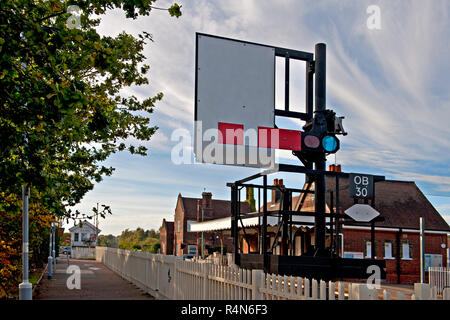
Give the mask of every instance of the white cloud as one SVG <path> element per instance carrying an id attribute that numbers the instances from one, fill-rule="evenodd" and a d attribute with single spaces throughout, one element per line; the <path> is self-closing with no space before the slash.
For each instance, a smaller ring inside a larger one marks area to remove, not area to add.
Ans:
<path id="1" fill-rule="evenodd" d="M 198 186 L 212 187 L 213 183 L 228 176 L 229 180 L 240 178 L 246 171 L 223 166 L 186 166 L 173 167 L 170 163 L 170 130 L 184 128 L 192 132 L 194 89 L 195 32 L 202 32 L 278 46 L 313 52 L 315 43 L 323 42 L 327 43 L 327 100 L 329 106 L 345 117 L 344 126 L 350 135 L 341 138 L 341 149 L 337 155 L 338 162 L 345 167 L 364 166 L 400 179 L 420 181 L 434 185 L 437 191 L 450 193 L 450 177 L 431 173 L 438 166 L 450 173 L 444 163 L 450 162 L 450 125 L 450 93 L 448 89 L 450 69 L 450 42 L 448 38 L 450 6 L 446 0 L 408 2 L 376 1 L 381 8 L 382 30 L 376 31 L 366 29 L 367 7 L 372 1 L 236 1 L 213 1 L 181 1 L 183 14 L 179 19 L 171 18 L 166 11 L 154 11 L 150 16 L 128 21 L 119 10 L 111 11 L 102 21 L 100 31 L 113 36 L 124 30 L 136 34 L 142 31 L 150 32 L 156 42 L 148 44 L 145 50 L 150 70 L 148 86 L 124 90 L 124 94 L 133 94 L 142 100 L 161 91 L 166 95 L 158 104 L 152 117 L 152 124 L 161 127 L 148 145 L 165 158 L 156 160 L 150 157 L 145 168 L 118 159 L 112 160 L 118 169 L 113 178 L 108 178 L 100 185 L 108 185 L 110 189 L 99 187 L 86 197 L 86 203 L 94 203 L 98 195 L 105 201 L 117 198 L 117 206 L 121 211 L 111 222 L 112 229 L 138 222 L 142 213 L 142 221 L 156 226 L 156 220 L 167 214 L 164 210 L 173 210 L 175 195 L 167 193 L 166 197 L 153 198 L 154 184 L 172 188 L 174 194 L 193 191 Z M 142 201 L 126 192 L 126 188 L 147 192 L 150 196 Z M 280 153 L 280 160 L 296 159 L 289 153 Z M 157 1 L 160 7 L 170 6 L 172 1 Z M 127 180 L 127 186 L 120 187 Z"/>

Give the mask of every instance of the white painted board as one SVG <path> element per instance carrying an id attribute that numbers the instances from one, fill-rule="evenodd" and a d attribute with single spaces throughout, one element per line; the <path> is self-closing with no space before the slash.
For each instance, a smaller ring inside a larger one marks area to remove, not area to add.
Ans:
<path id="1" fill-rule="evenodd" d="M 275 150 L 257 147 L 257 138 L 245 137 L 243 145 L 223 144 L 218 143 L 218 122 L 243 125 L 244 134 L 253 130 L 256 135 L 259 127 L 274 127 L 275 79 L 275 48 L 267 46 L 254 44 L 197 33 L 196 58 L 195 142 L 194 151 L 197 162 L 212 163 L 267 168 L 274 164 Z M 254 152 L 255 156 L 248 156 Z M 221 151 L 223 156 L 219 155 Z"/>

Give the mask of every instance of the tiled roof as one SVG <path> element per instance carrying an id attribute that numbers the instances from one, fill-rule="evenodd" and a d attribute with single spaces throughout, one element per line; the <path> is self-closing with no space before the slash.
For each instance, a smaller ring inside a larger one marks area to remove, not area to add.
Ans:
<path id="1" fill-rule="evenodd" d="M 375 208 L 385 219 L 385 221 L 377 223 L 377 226 L 401 228 L 419 229 L 419 218 L 423 217 L 425 221 L 425 229 L 429 230 L 450 231 L 450 227 L 434 207 L 428 200 L 414 182 L 410 181 L 403 181 L 388 180 L 375 183 Z M 353 198 L 350 198 L 349 191 L 349 183 L 348 179 L 340 178 L 340 207 L 345 210 L 353 205 Z M 326 178 L 327 189 L 335 189 L 335 178 Z M 330 205 L 329 192 L 327 198 L 327 204 Z"/>
<path id="2" fill-rule="evenodd" d="M 375 224 L 380 227 L 385 227 L 411 229 L 419 229 L 419 217 L 424 217 L 425 221 L 425 229 L 429 230 L 446 231 L 450 232 L 450 227 L 443 218 L 428 200 L 414 182 L 410 181 L 403 181 L 388 180 L 375 183 L 375 209 L 380 212 L 381 216 L 386 220 Z M 340 178 L 339 187 L 341 213 L 354 204 L 354 200 L 350 197 L 349 190 L 349 183 L 348 178 Z M 330 198 L 330 191 L 334 192 L 335 199 L 335 178 L 327 176 L 326 181 L 327 194 L 326 199 L 328 209 L 331 205 Z M 310 211 L 314 210 L 314 204 L 313 195 L 308 194 L 302 208 L 302 211 Z M 293 197 L 294 210 L 298 209 L 300 196 Z M 315 188 L 313 183 L 310 190 Z M 336 205 L 334 200 L 334 207 Z"/>
<path id="3" fill-rule="evenodd" d="M 211 204 L 212 210 L 210 214 L 214 218 L 220 218 L 227 217 L 231 216 L 231 202 L 228 200 L 218 200 L 212 199 Z M 185 218 L 192 219 L 197 219 L 197 201 L 199 200 L 201 205 L 202 199 L 193 198 L 181 197 L 183 206 L 185 211 Z M 246 213 L 250 212 L 250 205 L 246 202 L 241 202 L 241 213 Z M 200 213 L 201 216 L 201 210 Z"/>
<path id="4" fill-rule="evenodd" d="M 165 222 L 165 228 L 167 233 L 173 233 L 174 229 L 174 222 L 166 221 L 165 220 L 162 222 Z"/>

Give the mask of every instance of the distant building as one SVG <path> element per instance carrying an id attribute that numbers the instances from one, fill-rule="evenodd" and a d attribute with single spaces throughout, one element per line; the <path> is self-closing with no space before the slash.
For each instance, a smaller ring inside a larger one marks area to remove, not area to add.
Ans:
<path id="1" fill-rule="evenodd" d="M 163 233 L 163 229 L 168 230 L 172 227 L 168 224 L 173 223 L 173 249 L 172 254 L 180 256 L 184 254 L 190 254 L 196 256 L 202 254 L 202 247 L 205 256 L 211 253 L 210 251 L 215 247 L 225 246 L 227 252 L 233 252 L 232 240 L 229 235 L 225 235 L 219 231 L 214 231 L 202 233 L 190 232 L 190 223 L 206 221 L 220 218 L 229 217 L 231 213 L 231 203 L 227 200 L 220 200 L 212 199 L 212 194 L 208 192 L 202 192 L 202 198 L 187 198 L 179 194 L 177 200 L 174 217 L 174 222 L 168 222 L 163 219 L 163 225 L 161 231 L 161 248 L 163 253 L 163 242 L 165 247 L 165 252 L 170 252 L 169 247 L 171 246 L 169 237 L 167 231 Z M 250 212 L 250 205 L 246 202 L 241 202 L 241 212 L 244 213 Z"/>
<path id="2" fill-rule="evenodd" d="M 170 255 L 172 255 L 174 246 L 173 244 L 174 234 L 174 222 L 170 222 L 163 219 L 162 228 L 161 226 L 160 233 L 160 246 L 161 254 Z"/>
<path id="3" fill-rule="evenodd" d="M 86 220 L 85 220 L 69 229 L 71 236 L 71 246 L 76 247 L 76 246 L 85 247 L 96 247 L 96 237 L 102 230 L 98 229 L 92 224 Z"/>

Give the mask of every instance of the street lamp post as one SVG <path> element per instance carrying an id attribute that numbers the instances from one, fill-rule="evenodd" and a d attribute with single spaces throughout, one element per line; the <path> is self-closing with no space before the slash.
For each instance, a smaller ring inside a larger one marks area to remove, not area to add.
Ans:
<path id="1" fill-rule="evenodd" d="M 53 237 L 52 238 L 52 258 L 53 258 L 52 260 L 54 268 L 53 270 L 56 270 L 56 262 L 55 249 L 56 227 L 56 223 L 54 222 L 52 222 Z"/>
<path id="2" fill-rule="evenodd" d="M 52 248 L 52 244 L 53 226 L 53 222 L 51 225 L 49 239 L 49 250 L 48 263 L 47 268 L 48 266 L 48 279 L 52 279 L 52 269 L 53 265 Z"/>
<path id="3" fill-rule="evenodd" d="M 30 192 L 29 186 L 25 185 L 22 188 L 23 208 L 22 231 L 23 234 L 22 239 L 22 252 L 23 274 L 23 282 L 19 284 L 19 300 L 32 300 L 32 286 L 29 280 L 29 273 L 28 266 L 29 258 L 28 254 L 29 250 L 29 226 L 28 207 L 28 203 Z"/>

